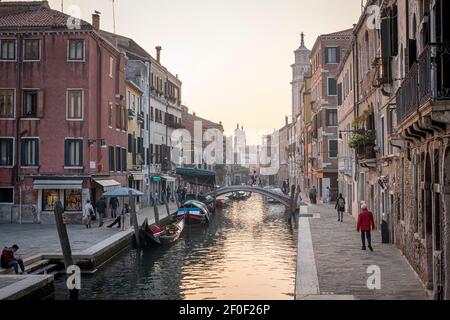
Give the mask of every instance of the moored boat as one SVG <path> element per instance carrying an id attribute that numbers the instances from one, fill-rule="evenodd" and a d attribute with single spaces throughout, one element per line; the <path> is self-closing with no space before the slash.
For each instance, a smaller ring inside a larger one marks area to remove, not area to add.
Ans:
<path id="1" fill-rule="evenodd" d="M 148 220 L 146 219 L 141 229 L 143 233 L 146 238 L 159 244 L 164 245 L 170 244 L 176 242 L 180 237 L 184 229 L 185 225 L 185 219 L 179 219 L 175 222 L 165 227 L 161 227 L 154 225 L 148 226 Z"/>
<path id="2" fill-rule="evenodd" d="M 177 220 L 184 219 L 186 224 L 191 225 L 207 224 L 210 220 L 211 216 L 209 211 L 206 205 L 199 201 L 195 200 L 191 200 L 185 202 L 180 208 L 177 215 Z"/>

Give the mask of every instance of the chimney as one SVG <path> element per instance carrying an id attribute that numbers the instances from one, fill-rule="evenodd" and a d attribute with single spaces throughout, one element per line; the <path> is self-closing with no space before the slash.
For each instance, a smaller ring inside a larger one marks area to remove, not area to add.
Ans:
<path id="1" fill-rule="evenodd" d="M 156 46 L 156 58 L 158 63 L 160 63 L 161 53 L 162 47 L 160 46 Z"/>
<path id="2" fill-rule="evenodd" d="M 287 127 L 289 124 L 289 119 L 287 115 L 285 118 L 285 123 Z"/>
<path id="3" fill-rule="evenodd" d="M 100 15 L 96 13 L 94 14 L 92 14 L 92 25 L 95 31 L 99 31 L 100 29 Z"/>
<path id="4" fill-rule="evenodd" d="M 118 36 L 116 35 L 112 35 L 112 43 L 115 48 L 118 48 Z"/>
<path id="5" fill-rule="evenodd" d="M 196 116 L 196 112 L 193 112 L 193 116 L 195 117 Z"/>

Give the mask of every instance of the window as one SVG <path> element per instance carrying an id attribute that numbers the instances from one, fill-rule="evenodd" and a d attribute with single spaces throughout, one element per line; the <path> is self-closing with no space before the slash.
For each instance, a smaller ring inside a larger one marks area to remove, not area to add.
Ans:
<path id="1" fill-rule="evenodd" d="M 113 122 L 113 110 L 112 103 L 109 103 L 108 114 L 108 126 L 112 128 Z"/>
<path id="2" fill-rule="evenodd" d="M 382 156 L 386 155 L 385 154 L 385 119 L 384 114 L 381 118 L 380 116 L 381 130 L 381 135 L 380 144 Z"/>
<path id="3" fill-rule="evenodd" d="M 79 212 L 82 211 L 82 191 L 80 190 L 65 190 L 64 193 L 64 207 L 65 211 Z"/>
<path id="4" fill-rule="evenodd" d="M 326 110 L 327 126 L 332 127 L 336 127 L 338 123 L 337 110 L 335 109 L 328 109 Z"/>
<path id="5" fill-rule="evenodd" d="M 59 201 L 59 190 L 43 190 L 42 193 L 42 211 L 54 211 L 56 202 Z"/>
<path id="6" fill-rule="evenodd" d="M 10 204 L 14 203 L 14 188 L 0 188 L 0 203 L 5 203 Z"/>
<path id="7" fill-rule="evenodd" d="M 112 78 L 113 78 L 114 61 L 113 57 L 110 57 L 109 73 L 109 77 Z"/>
<path id="8" fill-rule="evenodd" d="M 85 51 L 84 40 L 69 40 L 68 43 L 68 60 L 71 61 L 84 61 L 85 57 Z"/>
<path id="9" fill-rule="evenodd" d="M 337 158 L 338 156 L 338 140 L 329 140 L 329 158 Z"/>
<path id="10" fill-rule="evenodd" d="M 27 139 L 22 139 L 21 144 L 21 165 L 25 167 L 35 167 L 39 166 L 39 140 L 34 138 L 33 139 L 29 138 L 25 138 Z"/>
<path id="11" fill-rule="evenodd" d="M 5 40 L 0 40 L 0 60 L 16 60 L 16 41 L 11 39 L 3 39 Z"/>
<path id="12" fill-rule="evenodd" d="M 83 120 L 83 91 L 81 90 L 68 90 L 67 93 L 67 120 Z"/>
<path id="13" fill-rule="evenodd" d="M 0 166 L 13 166 L 14 154 L 13 155 L 14 145 L 14 139 L 12 138 L 0 138 Z"/>
<path id="14" fill-rule="evenodd" d="M 24 61 L 39 61 L 40 59 L 40 40 L 34 39 L 27 39 L 29 40 L 24 40 Z"/>
<path id="15" fill-rule="evenodd" d="M 150 120 L 153 121 L 154 121 L 155 117 L 154 119 L 154 109 L 152 106 L 150 109 Z"/>
<path id="16" fill-rule="evenodd" d="M 335 78 L 328 78 L 328 96 L 336 96 L 337 94 L 337 82 Z"/>
<path id="17" fill-rule="evenodd" d="M 109 146 L 109 171 L 114 172 L 115 170 L 115 151 L 114 146 Z"/>
<path id="18" fill-rule="evenodd" d="M 123 172 L 127 171 L 127 152 L 126 148 L 122 148 L 122 170 Z"/>
<path id="19" fill-rule="evenodd" d="M 22 116 L 26 118 L 36 118 L 37 116 L 38 104 L 38 94 L 37 90 L 25 90 L 23 96 L 23 109 Z"/>
<path id="20" fill-rule="evenodd" d="M 15 114 L 14 109 L 15 101 L 14 97 L 15 98 L 14 90 L 5 89 L 1 89 L 3 90 L 0 90 L 0 118 L 14 118 Z"/>
<path id="21" fill-rule="evenodd" d="M 82 167 L 83 165 L 83 140 L 81 139 L 66 139 L 65 142 L 65 167 Z"/>
<path id="22" fill-rule="evenodd" d="M 116 147 L 116 171 L 119 172 L 121 171 L 122 160 L 121 159 L 121 149 L 120 147 Z"/>
<path id="23" fill-rule="evenodd" d="M 338 91 L 337 89 L 338 97 L 338 106 L 341 106 L 343 102 L 343 88 L 342 83 L 339 83 L 338 86 Z"/>
<path id="24" fill-rule="evenodd" d="M 116 129 L 121 129 L 122 119 L 121 121 L 122 115 L 121 107 L 120 105 L 116 105 Z"/>
<path id="25" fill-rule="evenodd" d="M 326 48 L 325 57 L 325 63 L 330 64 L 336 64 L 340 62 L 340 56 L 339 47 L 328 47 Z"/>

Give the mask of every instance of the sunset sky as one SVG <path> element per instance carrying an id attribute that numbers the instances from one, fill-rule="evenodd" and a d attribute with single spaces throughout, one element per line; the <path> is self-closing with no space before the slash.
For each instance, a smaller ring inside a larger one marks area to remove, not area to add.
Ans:
<path id="1" fill-rule="evenodd" d="M 311 48 L 318 35 L 349 28 L 356 22 L 361 11 L 361 0 L 226 0 L 116 0 L 116 33 L 133 38 L 155 57 L 155 46 L 162 45 L 162 62 L 173 74 L 178 74 L 183 83 L 183 103 L 199 115 L 217 122 L 222 121 L 226 129 L 234 129 L 239 121 L 247 129 L 265 129 L 271 131 L 283 125 L 285 116 L 291 113 L 291 66 L 294 58 L 293 51 L 300 45 L 300 33 L 305 31 L 307 47 Z M 97 10 L 102 13 L 101 28 L 112 32 L 112 0 L 64 0 L 65 13 L 69 13 L 70 5 L 79 5 L 82 18 L 90 22 L 92 13 Z M 49 0 L 51 8 L 61 10 L 61 0 Z"/>

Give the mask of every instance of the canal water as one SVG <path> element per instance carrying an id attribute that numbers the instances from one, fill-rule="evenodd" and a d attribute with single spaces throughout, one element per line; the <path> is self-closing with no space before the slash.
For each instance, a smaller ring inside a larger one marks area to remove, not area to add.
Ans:
<path id="1" fill-rule="evenodd" d="M 295 286 L 297 234 L 295 221 L 282 205 L 267 204 L 260 196 L 256 195 L 243 202 L 232 202 L 229 207 L 216 213 L 208 227 L 186 227 L 183 235 L 178 242 L 168 247 L 155 246 L 148 248 L 139 256 L 135 250 L 124 252 L 92 276 L 83 276 L 80 299 L 94 300 L 98 299 L 105 300 L 125 299 L 140 300 L 181 300 L 236 299 L 240 300 L 259 299 L 287 300 L 294 299 Z M 57 291 L 56 299 L 66 299 L 67 295 L 64 285 L 64 279 L 59 279 L 56 284 Z"/>

